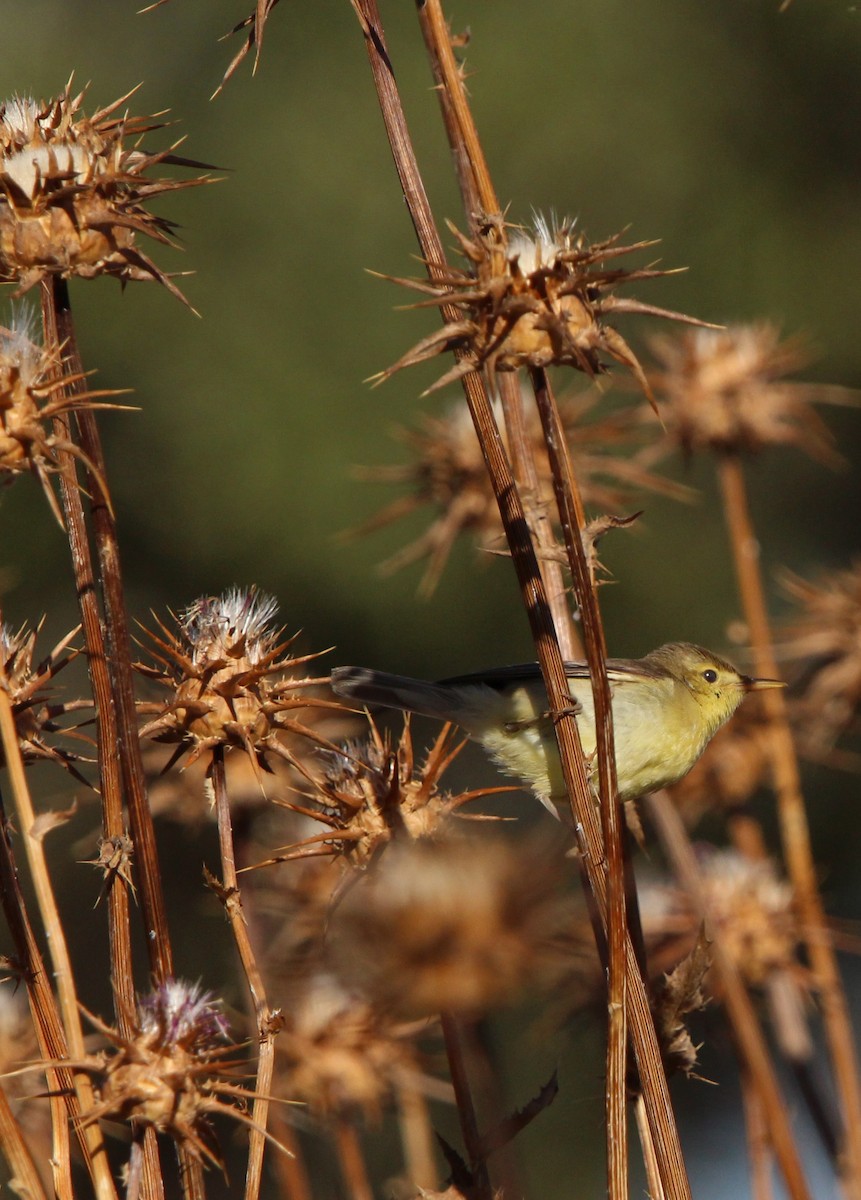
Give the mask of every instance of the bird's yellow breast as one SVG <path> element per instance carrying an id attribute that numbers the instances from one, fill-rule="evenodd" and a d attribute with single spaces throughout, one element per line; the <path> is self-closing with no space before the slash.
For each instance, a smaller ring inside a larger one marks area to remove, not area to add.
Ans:
<path id="1" fill-rule="evenodd" d="M 701 707 L 683 684 L 673 679 L 614 681 L 611 690 L 619 797 L 626 801 L 679 780 L 697 758 L 714 730 L 708 727 Z M 499 690 L 482 685 L 464 686 L 458 719 L 471 736 L 485 748 L 504 772 L 527 782 L 542 798 L 562 803 L 567 797 L 553 726 L 542 684 L 530 682 Z M 571 680 L 572 701 L 588 771 L 593 770 L 596 745 L 593 697 L 589 679 Z"/>

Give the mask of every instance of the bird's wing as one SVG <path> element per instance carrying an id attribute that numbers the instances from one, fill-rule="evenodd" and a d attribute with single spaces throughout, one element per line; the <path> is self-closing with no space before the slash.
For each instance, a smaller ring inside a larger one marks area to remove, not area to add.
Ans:
<path id="1" fill-rule="evenodd" d="M 502 690 L 509 686 L 534 682 L 542 679 L 538 662 L 489 669 L 438 681 L 440 687 L 486 686 Z M 611 659 L 606 662 L 609 683 L 623 683 L 633 678 L 652 678 L 655 674 L 654 670 L 640 660 L 628 659 Z M 588 664 L 581 661 L 572 661 L 564 664 L 567 679 L 588 679 L 590 675 Z"/>

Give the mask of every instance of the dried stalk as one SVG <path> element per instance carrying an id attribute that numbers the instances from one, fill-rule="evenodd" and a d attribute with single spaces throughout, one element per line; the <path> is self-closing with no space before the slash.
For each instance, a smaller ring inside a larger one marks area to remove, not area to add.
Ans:
<path id="1" fill-rule="evenodd" d="M 749 995 L 737 970 L 724 949 L 710 922 L 708 904 L 702 885 L 699 865 L 681 818 L 665 790 L 648 797 L 651 814 L 664 851 L 679 881 L 702 920 L 706 921 L 706 932 L 711 940 L 712 969 L 716 975 L 743 1071 L 757 1091 L 771 1143 L 789 1195 L 794 1200 L 811 1200 L 787 1108 L 782 1096 L 762 1030 Z"/>
<path id="2" fill-rule="evenodd" d="M 481 1137 L 472 1093 L 469 1081 L 465 1055 L 457 1019 L 451 1013 L 443 1013 L 440 1017 L 450 1075 L 455 1096 L 463 1141 L 471 1174 L 473 1187 L 476 1200 L 494 1200 L 486 1159 L 481 1146 Z"/>
<path id="3" fill-rule="evenodd" d="M 756 1084 L 745 1071 L 741 1074 L 741 1087 L 751 1175 L 751 1188 L 752 1200 L 774 1200 L 772 1181 L 772 1170 L 773 1164 L 768 1132 L 763 1110 Z"/>
<path id="4" fill-rule="evenodd" d="M 434 1137 L 426 1098 L 418 1088 L 409 1082 L 402 1082 L 397 1089 L 398 1117 L 401 1141 L 404 1151 L 406 1177 L 416 1186 L 431 1191 L 437 1191 L 439 1183 L 434 1152 Z"/>
<path id="5" fill-rule="evenodd" d="M 841 1181 L 848 1197 L 861 1198 L 861 1090 L 856 1049 L 846 997 L 819 892 L 796 751 L 788 721 L 785 694 L 779 688 L 763 693 L 764 709 L 770 721 L 769 747 L 785 859 L 800 913 L 801 924 L 822 1008 L 823 1022 L 842 1113 L 844 1138 L 840 1161 Z M 756 673 L 777 678 L 780 672 L 775 658 L 759 562 L 759 545 L 749 511 L 745 481 L 739 457 L 727 453 L 719 459 L 719 476 L 743 609 L 749 629 Z"/>
<path id="6" fill-rule="evenodd" d="M 462 381 L 499 507 L 530 621 L 551 709 L 562 713 L 570 703 L 566 677 L 535 554 L 528 535 L 523 509 L 482 383 L 475 373 L 468 373 Z M 375 0 L 352 0 L 363 30 L 382 113 L 405 198 L 432 280 L 445 257 L 419 174 L 392 71 Z M 626 933 L 624 940 L 633 1036 L 662 1178 L 669 1198 L 690 1197 L 690 1191 L 645 988 L 632 943 Z M 556 724 L 565 779 L 575 808 L 577 833 L 588 874 L 603 920 L 608 918 L 604 851 L 585 774 L 576 720 L 563 714 Z M 446 306 L 442 306 L 443 321 L 451 321 L 455 314 Z"/>
<path id="7" fill-rule="evenodd" d="M 0 898 L 20 972 L 27 988 L 32 1018 L 42 1058 L 49 1064 L 57 1064 L 69 1060 L 65 1036 L 45 969 L 29 920 L 15 865 L 4 806 L 0 797 Z M 51 1065 L 45 1068 L 51 1096 L 53 1150 L 50 1163 L 56 1200 L 74 1200 L 69 1142 L 68 1118 L 75 1123 L 85 1162 L 90 1162 L 89 1145 L 78 1122 L 81 1114 L 71 1070 L 67 1067 Z"/>
<path id="8" fill-rule="evenodd" d="M 253 1004 L 258 1040 L 258 1059 L 252 1118 L 254 1127 L 250 1129 L 244 1200 L 258 1200 L 262 1183 L 263 1162 L 274 1065 L 274 1043 L 278 1015 L 270 1009 L 242 910 L 225 768 L 225 748 L 219 744 L 212 751 L 211 774 L 219 836 L 222 874 L 219 896 L 225 908 Z"/>
<path id="9" fill-rule="evenodd" d="M 29 792 L 8 691 L 8 681 L 0 661 L 0 726 L 5 762 L 21 830 L 31 878 L 48 946 L 69 1055 L 73 1061 L 81 1062 L 85 1053 L 83 1032 L 70 955 L 48 870 L 42 839 L 34 833 L 36 818 Z M 116 1200 L 116 1193 L 105 1149 L 103 1135 L 97 1124 L 93 1123 L 83 1130 L 89 1153 L 88 1163 L 99 1200 Z M 83 1116 L 91 1111 L 95 1103 L 91 1080 L 84 1072 L 75 1072 L 72 1078 Z"/>
<path id="10" fill-rule="evenodd" d="M 69 451 L 59 454 L 61 496 L 85 640 L 88 669 L 96 716 L 97 749 L 104 838 L 121 838 L 125 831 L 121 774 L 123 756 L 116 752 L 121 743 L 98 594 L 75 458 Z M 128 891 L 124 882 L 115 876 L 108 890 L 109 936 L 115 1018 L 122 1037 L 132 1037 L 136 1003 L 133 972 Z M 56 278 L 41 285 L 45 347 L 62 365 L 62 375 L 78 377 L 65 386 L 72 395 L 83 386 L 83 369 L 76 343 L 67 286 L 64 281 Z M 172 975 L 172 960 L 167 923 L 155 924 L 152 918 L 162 904 L 153 840 L 139 839 L 139 830 L 133 822 L 132 830 L 139 867 L 143 860 L 141 883 L 142 901 L 147 933 L 146 943 L 154 975 L 162 980 Z M 164 1190 L 155 1131 L 149 1128 L 143 1134 L 143 1200 L 163 1200 Z M 183 1186 L 187 1200 L 203 1200 L 201 1166 L 182 1149 L 181 1157 Z M 73 442 L 71 422 L 68 413 L 55 417 L 55 427 L 64 443 Z M 157 899 L 152 901 L 152 872 L 144 864 L 156 862 Z M 104 507 L 103 489 L 93 486 L 92 493 Z M 104 480 L 104 464 L 100 455 L 98 464 L 89 456 Z M 147 807 L 145 823 L 151 828 L 151 818 Z M 137 853 L 148 845 L 150 854 Z"/>
<path id="11" fill-rule="evenodd" d="M 10 1171 L 9 1190 L 27 1200 L 47 1200 L 38 1171 L 28 1148 L 22 1136 L 21 1129 L 13 1113 L 5 1092 L 0 1087 L 0 1149 Z"/>
<path id="12" fill-rule="evenodd" d="M 339 1161 L 346 1186 L 351 1200 L 374 1200 L 373 1191 L 368 1177 L 358 1136 L 355 1127 L 340 1116 L 335 1120 L 334 1133 Z"/>

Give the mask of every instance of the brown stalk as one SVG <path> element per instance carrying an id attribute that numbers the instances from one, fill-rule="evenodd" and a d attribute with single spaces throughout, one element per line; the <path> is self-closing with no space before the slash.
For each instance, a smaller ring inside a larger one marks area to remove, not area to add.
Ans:
<path id="1" fill-rule="evenodd" d="M 454 1091 L 463 1142 L 472 1179 L 472 1183 L 476 1200 L 493 1200 L 493 1193 L 485 1154 L 482 1149 L 482 1143 L 475 1106 L 469 1079 L 462 1035 L 458 1021 L 451 1013 L 441 1013 L 440 1018 L 450 1075 Z"/>
<path id="2" fill-rule="evenodd" d="M 334 1123 L 334 1134 L 338 1156 L 344 1180 L 351 1200 L 374 1200 L 373 1191 L 367 1173 L 360 1143 L 355 1127 L 342 1117 L 336 1117 Z"/>
<path id="3" fill-rule="evenodd" d="M 756 1085 L 745 1071 L 741 1073 L 741 1088 L 750 1165 L 752 1200 L 774 1200 L 772 1181 L 772 1171 L 773 1163 L 770 1143 L 762 1105 Z"/>
<path id="4" fill-rule="evenodd" d="M 651 814 L 663 848 L 675 874 L 702 920 L 707 921 L 706 932 L 711 940 L 712 969 L 718 978 L 722 999 L 741 1062 L 742 1071 L 756 1088 L 776 1160 L 785 1180 L 787 1191 L 792 1200 L 811 1200 L 789 1115 L 776 1077 L 766 1041 L 749 995 L 735 966 L 723 948 L 710 923 L 708 906 L 695 853 L 681 818 L 665 790 L 647 797 Z"/>
<path id="5" fill-rule="evenodd" d="M 419 21 L 436 83 L 444 124 L 456 167 L 464 210 L 471 225 L 477 213 L 501 216 L 499 204 L 463 89 L 461 73 L 453 54 L 448 28 L 438 0 L 422 0 L 417 5 Z M 539 561 L 563 659 L 572 660 L 581 656 L 581 643 L 573 619 L 561 563 L 554 553 L 556 543 L 549 515 L 540 503 L 538 472 L 526 434 L 519 377 L 516 373 L 499 373 L 494 380 L 499 392 L 514 475 L 521 489 L 527 521 L 539 552 Z"/>
<path id="6" fill-rule="evenodd" d="M 11 1176 L 8 1183 L 9 1190 L 28 1200 L 47 1200 L 38 1171 L 24 1139 L 19 1125 L 13 1113 L 5 1092 L 0 1087 L 0 1151 L 8 1166 Z"/>
<path id="7" fill-rule="evenodd" d="M 788 721 L 785 692 L 780 688 L 763 692 L 764 709 L 770 721 L 769 747 L 785 859 L 799 909 L 800 919 L 822 1009 L 823 1023 L 842 1112 L 843 1144 L 838 1167 L 847 1196 L 861 1198 L 861 1096 L 856 1049 L 846 999 L 819 892 L 802 789 L 798 760 Z M 739 457 L 727 453 L 719 458 L 718 470 L 740 594 L 753 652 L 756 673 L 773 678 L 780 677 L 775 657 L 759 561 L 759 547 L 748 506 L 745 482 Z"/>
<path id="8" fill-rule="evenodd" d="M 104 836 L 109 839 L 122 836 L 125 830 L 119 756 L 116 752 L 119 740 L 100 609 L 75 456 L 65 451 L 59 453 L 61 497 L 86 647 L 89 679 L 93 694 L 97 729 L 97 750 Z M 128 892 L 122 881 L 114 880 L 108 891 L 109 940 L 114 1011 L 118 1029 L 125 1038 L 134 1036 L 132 1023 L 136 1007 L 132 957 Z M 45 346 L 62 365 L 63 374 L 82 377 L 77 354 L 73 360 L 66 360 L 66 332 L 73 331 L 65 282 L 55 278 L 42 284 L 41 295 Z M 144 1200 L 162 1200 L 164 1192 L 155 1131 L 145 1130 L 143 1146 Z M 64 412 L 54 417 L 54 427 L 65 443 L 73 444 L 70 413 Z M 65 386 L 71 394 L 78 390 L 76 381 Z M 93 494 L 102 496 L 102 489 L 96 488 Z"/>
<path id="9" fill-rule="evenodd" d="M 420 1090 L 409 1081 L 403 1081 L 397 1088 L 398 1119 L 402 1146 L 404 1151 L 406 1177 L 416 1186 L 431 1191 L 437 1190 L 439 1183 L 434 1152 L 434 1137 L 426 1098 Z"/>
<path id="10" fill-rule="evenodd" d="M 263 1162 L 274 1065 L 274 1043 L 278 1015 L 270 1009 L 242 910 L 225 768 L 225 748 L 218 744 L 212 751 L 211 775 L 219 837 L 222 877 L 218 892 L 230 925 L 252 1001 L 257 1028 L 258 1044 L 258 1059 L 246 1173 L 244 1200 L 257 1200 L 262 1184 Z"/>
<path id="11" fill-rule="evenodd" d="M 10 700 L 4 667 L 0 661 L 0 727 L 5 761 L 36 899 L 49 950 L 69 1056 L 79 1062 L 85 1053 L 77 994 L 68 946 L 48 870 L 42 839 L 33 833 L 36 819 L 29 792 Z M 95 1123 L 84 1128 L 83 1133 L 89 1152 L 88 1163 L 99 1200 L 116 1200 L 116 1193 L 105 1149 L 102 1132 Z M 86 1115 L 96 1105 L 89 1075 L 77 1071 L 73 1081 L 82 1114 Z"/>
<path id="12" fill-rule="evenodd" d="M 48 1063 L 56 1063 L 68 1059 L 66 1040 L 46 971 L 29 920 L 15 865 L 4 807 L 0 799 L 0 899 L 13 944 L 18 967 L 27 988 L 32 1018 L 42 1058 Z M 77 1123 L 81 1114 L 71 1069 L 65 1067 L 46 1066 L 46 1074 L 51 1095 L 53 1146 L 50 1164 L 56 1200 L 74 1200 L 69 1142 L 69 1119 Z M 77 1124 L 77 1133 L 85 1161 L 89 1167 L 90 1150 L 82 1129 Z"/>
<path id="13" fill-rule="evenodd" d="M 582 539 L 585 516 L 559 412 L 545 372 L 540 370 L 530 373 L 550 459 L 555 493 L 571 573 L 583 620 L 586 655 L 589 664 L 595 708 L 603 839 L 607 862 L 608 1019 L 607 1082 L 607 1133 L 611 1199 L 628 1197 L 627 1162 L 627 1021 L 625 945 L 628 930 L 623 816 L 618 797 L 610 690 L 606 672 L 606 647 L 597 598 Z"/>
<path id="14" fill-rule="evenodd" d="M 519 495 L 510 469 L 482 382 L 473 371 L 462 380 L 510 545 L 552 710 L 563 714 L 556 725 L 562 764 L 574 808 L 578 842 L 602 920 L 607 920 L 607 897 L 604 849 L 585 773 L 576 721 L 564 712 L 570 701 L 564 667 Z M 648 1000 L 633 943 L 625 933 L 625 952 L 631 1029 L 663 1183 L 669 1200 L 690 1198 L 690 1189 Z M 360 20 L 386 129 L 399 177 L 424 259 L 431 264 L 443 264 L 445 256 L 418 170 L 385 43 L 375 0 L 350 0 Z M 442 306 L 443 321 L 451 322 L 457 315 L 447 306 Z M 432 279 L 439 268 L 429 266 Z"/>
<path id="15" fill-rule="evenodd" d="M 595 700 L 600 788 L 608 875 L 608 1039 L 607 1062 L 607 1142 L 610 1199 L 627 1197 L 627 1109 L 626 1096 L 627 1022 L 625 975 L 626 893 L 622 825 L 617 795 L 610 695 L 605 666 L 606 651 L 600 613 L 580 534 L 587 523 L 556 404 L 543 371 L 532 371 L 531 380 L 542 422 L 574 589 L 580 608 Z M 458 148 L 455 161 L 469 163 L 480 212 L 496 214 L 500 207 L 468 103 L 440 0 L 422 0 L 419 6 L 421 24 L 446 101 L 445 112 L 450 139 Z M 563 658 L 573 658 L 576 637 L 559 562 L 545 554 L 554 543 L 548 516 L 527 511 L 527 518 L 540 552 L 540 562 Z M 516 478 L 530 495 L 537 497 L 537 471 L 526 445 L 519 382 L 507 374 L 499 381 Z"/>

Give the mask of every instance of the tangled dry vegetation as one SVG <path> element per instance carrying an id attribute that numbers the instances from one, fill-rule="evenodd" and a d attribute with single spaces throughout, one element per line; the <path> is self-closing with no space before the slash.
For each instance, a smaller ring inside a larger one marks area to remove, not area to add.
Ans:
<path id="1" fill-rule="evenodd" d="M 787 673 L 795 686 L 753 699 L 682 782 L 627 815 L 648 850 L 631 873 L 629 835 L 611 787 L 592 793 L 568 706 L 555 705 L 573 809 L 541 837 L 500 818 L 495 785 L 464 789 L 455 770 L 464 742 L 449 725 L 425 746 L 406 720 L 387 725 L 338 701 L 327 687 L 330 661 L 279 626 L 274 598 L 236 586 L 128 627 L 110 482 L 97 427 L 106 394 L 93 390 L 79 352 L 68 287 L 73 278 L 155 282 L 183 300 L 174 280 L 143 248 L 171 244 L 171 224 L 152 209 L 164 193 L 210 181 L 176 149 L 146 150 L 163 126 L 128 114 L 131 94 L 88 116 L 89 97 L 67 86 L 46 102 L 16 95 L 0 106 L 0 282 L 41 296 L 42 327 L 20 306 L 0 329 L 0 473 L 7 484 L 33 474 L 70 543 L 81 622 L 52 649 L 41 646 L 40 625 L 0 625 L 0 724 L 4 836 L 0 841 L 0 889 L 8 933 L 0 1007 L 0 1143 L 9 1188 L 30 1200 L 79 1196 L 156 1200 L 173 1186 L 200 1200 L 243 1143 L 244 1195 L 309 1200 L 333 1194 L 314 1172 L 321 1138 L 340 1169 L 340 1195 L 367 1200 L 376 1192 L 374 1141 L 398 1142 L 397 1196 L 477 1200 L 522 1194 L 511 1166 L 512 1144 L 553 1103 L 558 1083 L 536 1078 L 533 1098 L 507 1112 L 485 1037 L 489 1015 L 527 999 L 553 1037 L 573 1012 L 609 1013 L 606 1084 L 608 1190 L 612 1200 L 628 1197 L 628 1113 L 632 1113 L 651 1196 L 687 1200 L 691 1186 L 665 1080 L 697 1087 L 699 1041 L 727 1027 L 739 1062 L 755 1187 L 775 1163 L 792 1197 L 810 1196 L 793 1114 L 808 1105 L 846 1197 L 861 1198 L 861 1103 L 853 1035 L 807 832 L 798 754 L 855 770 L 861 679 L 861 573 L 857 564 L 808 580 L 786 574 L 792 616 L 772 631 L 757 561 L 746 477 L 760 452 L 802 448 L 826 465 L 838 456 L 816 404 L 837 394 L 796 380 L 805 353 L 768 321 L 722 327 L 630 297 L 627 288 L 665 274 L 617 234 L 592 243 L 569 221 L 510 225 L 494 195 L 439 2 L 418 6 L 461 182 L 468 233 L 451 226 L 459 265 L 450 265 L 423 195 L 374 0 L 353 0 L 427 275 L 395 281 L 421 296 L 431 331 L 378 378 L 444 355 L 438 387 L 464 385 L 441 415 L 422 414 L 399 433 L 408 462 L 363 473 L 401 490 L 356 536 L 424 510 L 428 528 L 385 564 L 389 571 L 426 558 L 425 591 L 433 590 L 459 537 L 513 557 L 551 698 L 564 648 L 588 656 L 600 701 L 603 655 L 597 541 L 628 524 L 644 490 L 684 500 L 691 494 L 658 470 L 675 451 L 715 463 L 756 674 Z M 175 953 L 158 835 L 168 821 L 216 836 L 220 863 L 200 884 L 200 903 L 222 907 L 239 974 L 226 1003 L 218 979 L 189 980 Z M 102 825 L 88 861 L 103 877 L 96 917 L 111 975 L 103 1012 L 86 1012 L 44 842 L 76 857 L 63 831 L 82 788 L 92 789 Z M 27 782 L 33 766 L 58 772 L 71 798 L 67 809 L 35 812 Z M 616 326 L 619 316 L 668 321 L 643 362 Z M 261 44 L 274 0 L 235 26 L 242 40 L 225 78 Z M 90 694 L 71 700 L 56 679 L 78 657 L 88 662 Z M 634 382 L 610 411 L 594 383 L 613 366 Z M 779 842 L 758 823 L 749 802 L 768 792 L 775 799 Z M 567 367 L 580 388 L 556 401 L 546 369 Z M 696 850 L 689 836 L 706 814 L 722 844 Z M 180 1185 L 171 1182 L 171 1146 L 180 1162 Z M 446 1107 L 458 1118 L 434 1136 Z"/>

